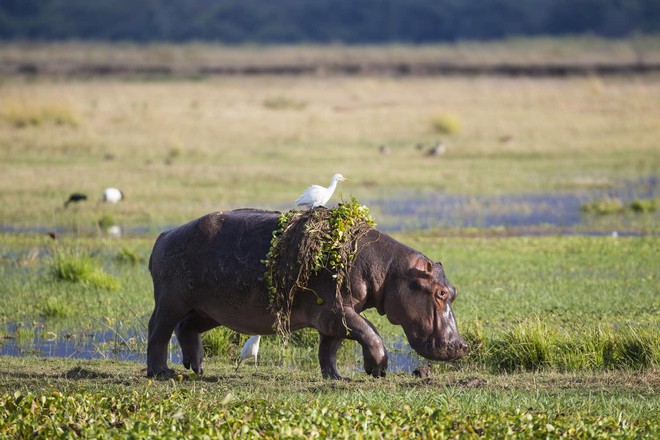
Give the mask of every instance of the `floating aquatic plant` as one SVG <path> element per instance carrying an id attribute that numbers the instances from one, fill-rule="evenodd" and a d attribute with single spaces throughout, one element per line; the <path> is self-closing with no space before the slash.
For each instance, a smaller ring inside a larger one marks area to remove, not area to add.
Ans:
<path id="1" fill-rule="evenodd" d="M 348 274 L 358 248 L 359 239 L 374 228 L 375 223 L 366 206 L 360 204 L 353 198 L 348 202 L 342 203 L 330 209 L 320 208 L 308 211 L 289 211 L 281 214 L 278 219 L 277 227 L 273 233 L 270 250 L 264 262 L 266 266 L 265 278 L 268 288 L 271 308 L 276 316 L 276 332 L 286 339 L 290 332 L 289 322 L 294 298 L 299 291 L 308 291 L 316 295 L 318 304 L 323 305 L 324 299 L 308 286 L 308 279 L 326 269 L 336 281 L 336 292 L 335 299 L 341 308 L 343 291 L 348 293 L 349 287 L 347 281 Z"/>

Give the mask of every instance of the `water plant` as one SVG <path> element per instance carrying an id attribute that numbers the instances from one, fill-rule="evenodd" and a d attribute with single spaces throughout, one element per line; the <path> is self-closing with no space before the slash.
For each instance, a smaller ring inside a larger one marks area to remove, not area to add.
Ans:
<path id="1" fill-rule="evenodd" d="M 52 318 L 59 319 L 66 318 L 73 315 L 73 311 L 70 305 L 61 301 L 55 297 L 51 297 L 46 299 L 42 306 L 41 313 L 43 317 L 47 319 Z"/>
<path id="2" fill-rule="evenodd" d="M 116 224 L 116 222 L 114 218 L 109 214 L 103 214 L 97 221 L 97 223 L 100 229 L 105 231 L 106 230 L 112 226 Z"/>
<path id="3" fill-rule="evenodd" d="M 120 262 L 129 264 L 134 266 L 140 263 L 144 263 L 146 260 L 146 258 L 138 253 L 136 250 L 127 246 L 122 246 L 118 251 L 114 259 Z"/>
<path id="4" fill-rule="evenodd" d="M 271 307 L 276 316 L 276 332 L 285 338 L 290 332 L 288 324 L 294 297 L 299 291 L 307 291 L 317 295 L 317 304 L 322 305 L 325 300 L 307 286 L 309 278 L 323 270 L 329 271 L 336 282 L 335 300 L 341 306 L 342 295 L 348 288 L 345 281 L 357 249 L 359 239 L 376 225 L 367 207 L 358 203 L 353 197 L 350 201 L 342 203 L 330 209 L 321 208 L 303 212 L 293 211 L 282 213 L 278 219 L 277 227 L 273 232 L 273 236 L 267 258 L 262 262 L 266 265 L 265 277 L 270 297 Z"/>
<path id="5" fill-rule="evenodd" d="M 630 205 L 630 209 L 634 211 L 643 213 L 652 212 L 656 211 L 659 203 L 659 199 L 635 199 Z"/>
<path id="6" fill-rule="evenodd" d="M 51 262 L 51 273 L 54 278 L 58 280 L 98 287 L 110 290 L 116 290 L 120 287 L 120 283 L 118 279 L 104 272 L 99 266 L 98 262 L 90 254 L 76 250 L 70 250 L 56 249 Z"/>
<path id="7" fill-rule="evenodd" d="M 618 198 L 606 197 L 606 198 L 590 201 L 592 202 L 582 203 L 580 210 L 587 213 L 593 213 L 601 215 L 611 214 L 623 212 L 625 208 L 624 204 L 622 200 Z"/>

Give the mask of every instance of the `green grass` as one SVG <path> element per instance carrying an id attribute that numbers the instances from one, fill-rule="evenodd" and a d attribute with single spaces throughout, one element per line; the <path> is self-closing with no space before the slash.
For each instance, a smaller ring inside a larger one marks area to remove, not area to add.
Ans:
<path id="1" fill-rule="evenodd" d="M 179 374 L 171 381 L 147 381 L 142 363 L 3 357 L 0 373 L 0 436 L 116 436 L 135 435 L 180 436 L 183 431 L 192 435 L 278 435 L 347 437 L 357 430 L 368 436 L 400 437 L 436 434 L 440 436 L 560 436 L 579 437 L 610 436 L 654 438 L 658 433 L 658 327 L 658 279 L 654 267 L 660 244 L 657 238 L 566 237 L 516 238 L 447 237 L 440 231 L 397 235 L 400 240 L 443 262 L 449 278 L 461 293 L 454 306 L 460 330 L 473 346 L 470 354 L 458 363 L 432 364 L 430 378 L 420 380 L 405 372 L 391 372 L 382 380 L 371 379 L 362 372 L 360 351 L 354 342 L 343 343 L 338 368 L 353 382 L 322 381 L 318 368 L 315 331 L 297 333 L 284 352 L 277 337 L 263 337 L 258 368 L 247 363 L 235 374 L 232 363 L 246 337 L 218 329 L 203 336 L 207 356 L 205 377 L 192 380 L 180 365 L 173 365 Z M 35 333 L 59 338 L 108 327 L 116 332 L 116 340 L 97 344 L 97 349 L 145 351 L 146 323 L 153 307 L 152 288 L 145 262 L 155 237 L 114 240 L 64 236 L 56 244 L 41 236 L 4 234 L 0 247 L 0 275 L 5 282 L 0 297 L 0 322 L 22 322 L 15 335 L 23 350 L 30 351 Z M 116 291 L 54 280 L 49 266 L 54 247 L 93 256 L 95 263 L 122 283 Z M 402 337 L 402 330 L 371 311 L 366 314 L 384 336 L 388 350 Z M 125 331 L 137 328 L 139 337 L 130 340 Z M 38 318 L 47 314 L 49 318 L 42 324 Z"/>
<path id="2" fill-rule="evenodd" d="M 0 224 L 94 231 L 100 219 L 110 218 L 123 226 L 141 226 L 153 231 L 164 225 L 179 224 L 209 212 L 247 206 L 286 209 L 311 183 L 324 184 L 338 171 L 350 178 L 331 201 L 356 196 L 361 202 L 373 197 L 396 198 L 400 194 L 441 192 L 452 195 L 488 195 L 621 188 L 626 182 L 660 174 L 660 154 L 654 140 L 660 137 L 660 77 L 651 75 L 634 78 L 601 78 L 603 91 L 595 93 L 588 78 L 548 79 L 479 77 L 471 78 L 268 77 L 264 78 L 209 78 L 198 81 L 147 82 L 103 79 L 6 78 L 0 85 L 0 102 L 28 102 L 34 94 L 51 103 L 66 95 L 67 106 L 81 118 L 78 126 L 50 124 L 18 128 L 0 119 Z M 416 149 L 417 144 L 437 145 L 439 135 L 431 122 L 437 114 L 451 114 L 460 121 L 460 131 L 443 140 L 447 150 L 440 161 Z M 287 102 L 308 103 L 296 111 L 275 111 L 264 106 L 264 100 L 285 95 Z M 109 185 L 121 188 L 127 199 L 116 205 L 98 204 L 103 189 Z M 86 193 L 89 199 L 64 209 L 63 204 L 73 192 Z M 389 155 L 379 153 L 379 145 L 388 145 Z"/>
<path id="3" fill-rule="evenodd" d="M 660 76 L 543 78 L 244 77 L 170 78 L 166 81 L 113 78 L 2 77 L 0 90 L 0 225 L 67 228 L 56 242 L 43 235 L 0 234 L 0 344 L 16 343 L 25 354 L 35 349 L 35 336 L 78 343 L 97 331 L 112 331 L 113 340 L 92 342 L 100 354 L 111 350 L 144 353 L 148 320 L 153 308 L 153 291 L 146 264 L 158 229 L 220 209 L 287 206 L 311 183 L 324 184 L 337 171 L 352 179 L 340 188 L 344 199 L 436 192 L 466 196 L 613 189 L 640 178 L 659 175 Z M 149 381 L 141 362 L 2 357 L 0 364 L 0 437 L 255 437 L 415 437 L 586 437 L 658 438 L 660 280 L 656 270 L 660 250 L 655 200 L 621 201 L 624 213 L 591 216 L 595 231 L 621 231 L 622 224 L 652 234 L 645 237 L 506 237 L 510 230 L 441 230 L 399 234 L 396 238 L 444 263 L 448 277 L 461 293 L 454 306 L 460 330 L 473 347 L 467 358 L 455 363 L 433 363 L 427 380 L 392 370 L 379 381 L 364 375 L 360 351 L 355 342 L 345 342 L 339 354 L 339 370 L 353 382 L 322 381 L 316 354 L 317 334 L 311 330 L 295 333 L 285 351 L 277 337 L 263 337 L 258 368 L 245 364 L 235 373 L 232 362 L 247 336 L 220 329 L 205 334 L 206 376 L 194 379 L 178 365 L 173 380 Z M 307 59 L 314 63 L 362 60 L 366 62 L 445 60 L 487 65 L 497 63 L 630 62 L 642 51 L 649 62 L 658 59 L 657 37 L 634 42 L 587 39 L 519 41 L 482 45 L 462 43 L 443 47 L 331 48 L 226 48 L 209 45 L 151 46 L 58 44 L 52 45 L 0 44 L 0 64 L 46 64 L 65 59 L 73 63 L 172 64 L 174 73 L 201 65 L 277 64 Z M 415 146 L 436 144 L 440 135 L 431 122 L 438 115 L 453 115 L 460 123 L 441 158 L 430 159 Z M 372 310 L 365 313 L 383 336 L 390 354 L 409 356 L 397 347 L 404 333 Z M 144 237 L 105 239 L 102 228 L 111 224 L 146 228 Z M 116 205 L 98 204 L 103 187 L 121 187 L 127 199 Z M 62 205 L 72 192 L 86 192 L 88 200 L 64 209 Z M 413 354 L 411 364 L 426 364 Z M 387 144 L 387 157 L 377 150 Z"/>
<path id="4" fill-rule="evenodd" d="M 73 250 L 64 250 L 60 248 L 55 248 L 51 264 L 51 271 L 54 277 L 58 280 L 81 284 L 92 287 L 97 287 L 110 290 L 117 290 L 120 286 L 119 280 L 103 271 L 99 266 L 96 260 L 90 255 L 75 249 Z"/>
<path id="5" fill-rule="evenodd" d="M 144 378 L 139 366 L 132 363 L 51 359 L 39 362 L 29 358 L 8 358 L 0 368 L 0 434 L 11 437 L 50 438 L 55 436 L 179 438 L 185 436 L 297 437 L 308 438 L 313 436 L 351 438 L 357 436 L 395 438 L 445 438 L 460 435 L 466 437 L 585 437 L 653 438 L 659 434 L 658 397 L 652 386 L 657 386 L 657 373 L 538 374 L 493 375 L 472 371 L 450 372 L 420 380 L 409 375 L 390 375 L 377 381 L 361 375 L 348 384 L 322 380 L 317 373 L 276 368 L 245 368 L 235 373 L 232 366 L 211 365 L 204 377 L 193 379 L 181 376 L 165 381 L 151 381 Z"/>

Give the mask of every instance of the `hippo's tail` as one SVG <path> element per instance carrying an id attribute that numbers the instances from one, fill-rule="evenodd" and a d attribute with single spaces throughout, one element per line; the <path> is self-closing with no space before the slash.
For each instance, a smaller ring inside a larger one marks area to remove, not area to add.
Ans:
<path id="1" fill-rule="evenodd" d="M 159 243 L 166 236 L 168 232 L 162 232 L 157 238 L 155 242 L 149 259 L 148 266 L 149 271 L 152 275 L 153 278 L 153 265 L 154 255 L 156 254 Z"/>

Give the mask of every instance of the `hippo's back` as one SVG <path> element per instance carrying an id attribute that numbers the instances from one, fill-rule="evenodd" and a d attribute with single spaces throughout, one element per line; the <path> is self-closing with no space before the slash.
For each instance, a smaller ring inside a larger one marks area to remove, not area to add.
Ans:
<path id="1" fill-rule="evenodd" d="M 226 212 L 216 212 L 206 215 L 160 235 L 156 241 L 149 262 L 149 267 L 154 283 L 156 299 L 159 295 L 159 286 L 169 286 L 168 290 L 176 290 L 178 295 L 189 293 L 195 295 L 202 292 L 206 294 L 220 286 L 227 288 L 231 291 L 251 291 L 262 286 L 265 267 L 261 260 L 266 258 L 279 212 L 248 209 L 240 209 Z"/>

